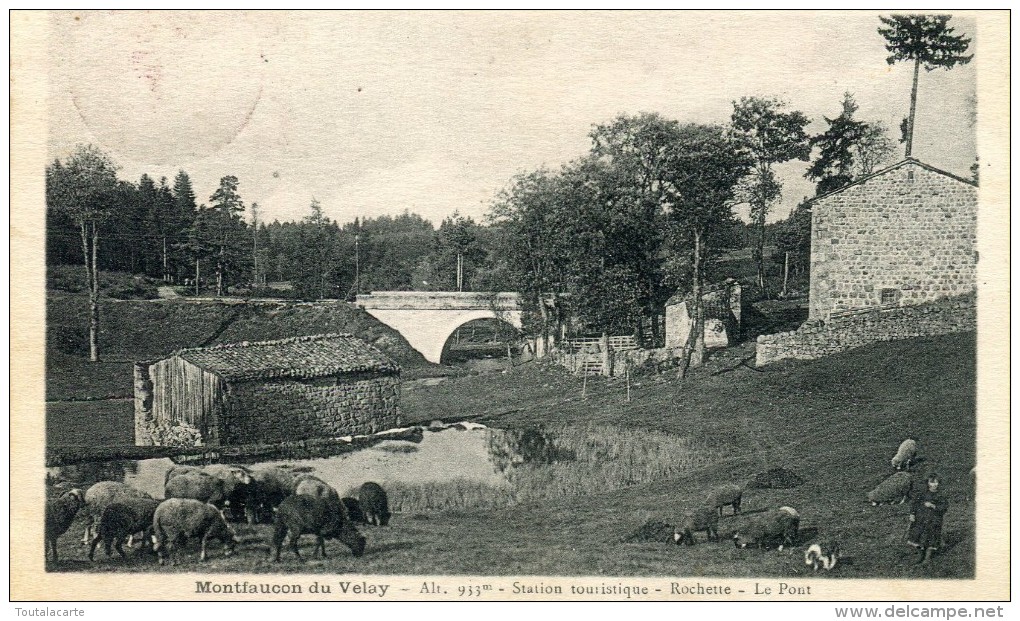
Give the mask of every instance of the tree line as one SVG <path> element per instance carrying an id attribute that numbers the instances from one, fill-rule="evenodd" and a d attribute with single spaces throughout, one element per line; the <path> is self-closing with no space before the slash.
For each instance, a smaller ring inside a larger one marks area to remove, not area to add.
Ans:
<path id="1" fill-rule="evenodd" d="M 544 336 L 564 327 L 588 333 L 628 333 L 659 340 L 658 320 L 668 299 L 678 291 L 689 292 L 694 304 L 694 338 L 687 348 L 686 362 L 697 365 L 703 352 L 701 291 L 722 249 L 750 245 L 758 296 L 769 297 L 765 248 L 770 240 L 793 257 L 796 269 L 806 270 L 810 249 L 810 216 L 805 202 L 780 224 L 767 225 L 769 214 L 783 196 L 775 166 L 794 160 L 810 162 L 805 176 L 816 183 L 816 195 L 828 193 L 871 173 L 891 159 L 894 147 L 884 124 L 856 119 L 857 105 L 851 93 L 845 93 L 838 116 L 824 118 L 827 129 L 814 137 L 806 132 L 811 119 L 776 97 L 744 97 L 734 102 L 728 124 L 688 124 L 653 113 L 621 116 L 591 128 L 589 151 L 572 162 L 516 175 L 494 200 L 484 223 L 455 214 L 436 226 L 415 214 L 361 219 L 343 225 L 327 217 L 320 202 L 311 198 L 308 214 L 298 222 L 262 222 L 258 203 L 244 204 L 239 178 L 227 174 L 206 203 L 198 204 L 188 174 L 181 170 L 172 182 L 143 175 L 137 183 L 120 180 L 113 160 L 94 146 L 79 146 L 72 155 L 47 167 L 47 260 L 51 263 L 84 263 L 90 299 L 90 352 L 97 359 L 98 270 L 137 272 L 223 296 L 231 291 L 281 293 L 272 283 L 288 281 L 295 296 L 314 299 L 350 299 L 359 292 L 375 290 L 513 290 L 521 293 L 527 308 L 525 332 Z M 947 16 L 896 16 L 881 18 L 891 64 L 905 59 L 915 62 L 910 110 L 901 137 L 910 156 L 919 67 L 948 69 L 971 59 L 963 55 L 970 41 L 952 33 Z M 747 226 L 734 219 L 735 206 L 750 205 L 750 222 Z"/>

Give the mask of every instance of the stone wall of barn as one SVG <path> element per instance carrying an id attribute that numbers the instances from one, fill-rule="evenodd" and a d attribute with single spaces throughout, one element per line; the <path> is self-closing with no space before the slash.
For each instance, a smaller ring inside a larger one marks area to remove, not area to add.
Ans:
<path id="1" fill-rule="evenodd" d="M 914 162 L 899 167 L 816 201 L 812 207 L 810 319 L 828 319 L 832 313 L 851 309 L 918 304 L 939 298 L 964 294 L 976 290 L 976 230 L 977 188 L 967 183 L 930 170 Z"/>
<path id="2" fill-rule="evenodd" d="M 400 388 L 399 376 L 385 376 L 366 374 L 362 376 L 321 378 L 313 380 L 280 379 L 231 383 L 228 387 L 227 407 L 219 424 L 220 444 L 229 445 L 323 438 L 372 433 L 400 426 L 399 408 Z"/>
<path id="3" fill-rule="evenodd" d="M 875 309 L 836 318 L 829 321 L 809 320 L 796 331 L 758 336 L 756 347 L 756 365 L 761 366 L 785 359 L 816 359 L 872 343 L 924 336 L 932 336 L 976 330 L 976 310 L 974 293 L 942 299 L 919 305 L 885 309 Z"/>

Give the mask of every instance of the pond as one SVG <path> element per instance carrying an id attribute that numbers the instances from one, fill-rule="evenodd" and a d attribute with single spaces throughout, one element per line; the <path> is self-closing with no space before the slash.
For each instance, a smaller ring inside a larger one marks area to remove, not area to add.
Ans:
<path id="1" fill-rule="evenodd" d="M 287 468 L 296 473 L 311 473 L 327 482 L 343 495 L 367 481 L 375 481 L 386 487 L 393 512 L 422 512 L 475 508 L 495 508 L 528 501 L 601 492 L 670 477 L 707 465 L 717 457 L 716 450 L 694 444 L 689 439 L 652 431 L 593 425 L 546 428 L 496 429 L 470 423 L 461 423 L 440 429 L 431 428 L 410 439 L 385 439 L 362 449 L 327 458 L 274 460 L 259 462 Z M 120 480 L 161 499 L 165 474 L 175 464 L 170 458 L 100 462 L 52 468 L 47 471 L 49 481 L 85 488 L 98 480 Z"/>

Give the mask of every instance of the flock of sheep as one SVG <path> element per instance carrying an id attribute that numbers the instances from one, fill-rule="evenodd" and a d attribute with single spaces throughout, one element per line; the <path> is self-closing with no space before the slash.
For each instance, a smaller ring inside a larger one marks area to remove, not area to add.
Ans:
<path id="1" fill-rule="evenodd" d="M 124 544 L 131 546 L 136 535 L 141 535 L 142 548 L 151 545 L 161 564 L 172 561 L 173 550 L 192 538 L 201 541 L 200 561 L 208 559 L 207 546 L 210 541 L 222 542 L 225 556 L 233 552 L 238 540 L 227 518 L 245 520 L 249 524 L 273 522 L 270 552 L 274 560 L 279 561 L 282 547 L 289 536 L 289 547 L 299 560 L 298 539 L 305 534 L 316 535 L 316 545 L 313 554 L 325 558 L 325 539 L 337 539 L 349 547 L 355 557 L 363 554 L 367 540 L 356 529 L 356 524 L 388 525 L 390 515 L 386 493 L 378 483 L 366 482 L 344 499 L 329 484 L 310 474 L 297 474 L 277 466 L 246 466 L 215 464 L 200 468 L 195 466 L 176 466 L 167 472 L 164 482 L 164 500 L 159 500 L 125 483 L 110 481 L 97 482 L 86 490 L 73 489 L 46 503 L 45 532 L 47 552 L 57 561 L 57 539 L 69 529 L 79 512 L 86 516 L 82 543 L 89 547 L 89 559 L 93 560 L 97 546 L 102 542 L 109 557 L 115 549 L 125 560 Z"/>
<path id="2" fill-rule="evenodd" d="M 712 490 L 709 494 L 705 505 L 685 512 L 675 529 L 673 538 L 676 544 L 695 545 L 695 532 L 705 532 L 708 541 L 719 541 L 718 524 L 725 507 L 732 507 L 734 516 L 740 513 L 743 494 L 748 486 L 729 483 Z M 800 515 L 793 507 L 784 506 L 764 512 L 733 534 L 734 545 L 739 548 L 756 547 L 764 549 L 777 546 L 780 551 L 797 543 L 799 533 Z M 875 505 L 908 501 L 913 487 L 913 467 L 918 461 L 916 440 L 908 439 L 902 442 L 891 462 L 895 472 L 867 494 L 868 501 Z M 840 557 L 839 544 L 835 540 L 812 544 L 805 552 L 805 563 L 816 571 L 820 569 L 831 570 L 836 566 Z"/>

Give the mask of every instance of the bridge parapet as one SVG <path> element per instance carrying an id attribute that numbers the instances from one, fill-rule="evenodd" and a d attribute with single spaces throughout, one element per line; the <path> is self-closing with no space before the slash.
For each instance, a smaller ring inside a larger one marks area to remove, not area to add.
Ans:
<path id="1" fill-rule="evenodd" d="M 369 294 L 361 294 L 356 297 L 355 305 L 368 310 L 483 310 L 520 311 L 520 295 L 515 292 L 443 292 L 421 291 L 380 291 Z"/>

